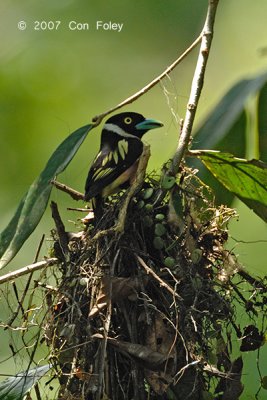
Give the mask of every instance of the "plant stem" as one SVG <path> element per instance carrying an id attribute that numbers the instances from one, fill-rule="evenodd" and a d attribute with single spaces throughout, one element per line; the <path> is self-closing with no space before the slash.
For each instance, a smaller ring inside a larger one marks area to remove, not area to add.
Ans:
<path id="1" fill-rule="evenodd" d="M 92 120 L 96 126 L 101 122 L 103 118 L 115 111 L 123 107 L 128 104 L 130 104 L 137 100 L 140 97 L 146 93 L 156 85 L 174 69 L 177 65 L 181 63 L 192 50 L 199 44 L 202 39 L 202 32 L 187 49 L 170 65 L 159 75 L 155 78 L 149 83 L 137 92 L 132 95 L 121 102 L 114 107 L 94 117 Z"/>
<path id="2" fill-rule="evenodd" d="M 201 36 L 201 44 L 199 54 L 191 87 L 190 97 L 187 105 L 187 109 L 177 149 L 172 162 L 171 171 L 174 175 L 178 172 L 180 164 L 186 150 L 187 150 L 190 139 L 195 116 L 198 104 L 203 86 L 206 67 L 211 47 L 216 12 L 219 0 L 209 0 L 209 1 L 206 19 Z"/>

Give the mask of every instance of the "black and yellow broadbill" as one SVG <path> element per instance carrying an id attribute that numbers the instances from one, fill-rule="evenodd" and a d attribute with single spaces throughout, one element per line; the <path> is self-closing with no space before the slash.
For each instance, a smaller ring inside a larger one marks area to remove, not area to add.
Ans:
<path id="1" fill-rule="evenodd" d="M 85 189 L 85 200 L 94 199 L 93 205 L 96 209 L 99 200 L 126 187 L 131 184 L 135 176 L 138 166 L 138 162 L 143 150 L 142 136 L 149 130 L 163 126 L 162 123 L 153 119 L 146 119 L 140 114 L 132 112 L 125 112 L 113 116 L 107 120 L 102 130 L 100 150 L 93 162 L 90 168 L 86 182 Z"/>

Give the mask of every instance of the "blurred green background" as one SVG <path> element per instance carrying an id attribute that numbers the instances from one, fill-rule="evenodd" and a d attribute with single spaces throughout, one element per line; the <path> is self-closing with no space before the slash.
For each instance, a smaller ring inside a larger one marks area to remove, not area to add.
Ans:
<path id="1" fill-rule="evenodd" d="M 0 122 L 1 154 L 0 182 L 1 186 L 0 207 L 0 231 L 6 226 L 27 188 L 37 176 L 56 147 L 69 133 L 91 121 L 92 117 L 115 105 L 141 88 L 161 72 L 185 50 L 201 31 L 205 17 L 207 0 L 140 0 L 106 1 L 74 0 L 46 1 L 26 0 L 2 0 L 0 4 Z M 196 118 L 196 126 L 230 86 L 240 79 L 261 72 L 267 68 L 266 50 L 267 46 L 267 0 L 221 0 L 217 15 L 213 45 L 209 60 L 203 93 Z M 126 108 L 160 120 L 164 123 L 164 128 L 147 134 L 145 140 L 151 144 L 152 157 L 149 166 L 150 170 L 159 168 L 174 152 L 177 144 L 178 124 L 171 110 L 179 117 L 183 119 L 198 51 L 194 50 L 175 71 L 158 86 L 134 103 Z M 238 222 L 231 223 L 231 235 L 244 243 L 231 242 L 247 269 L 257 275 L 266 274 L 266 244 L 258 241 L 266 239 L 266 225 L 243 205 L 236 203 L 240 217 Z M 82 192 L 88 168 L 98 149 L 100 128 L 91 132 L 71 164 L 58 179 Z M 53 223 L 48 210 L 37 229 L 12 263 L 5 270 L 15 269 L 32 262 L 42 233 L 48 238 Z M 54 190 L 52 196 L 69 222 L 68 229 L 74 229 L 73 225 L 79 216 L 74 212 L 65 212 L 65 208 L 77 206 L 68 197 Z M 250 377 L 251 397 L 259 385 L 254 353 L 249 355 L 249 366 L 243 372 Z M 124 23 L 122 32 L 96 30 L 96 21 Z M 36 21 L 62 21 L 57 30 L 35 30 Z M 89 23 L 89 30 L 70 30 L 68 26 L 70 21 Z M 0 339 L 1 345 L 0 362 L 9 352 L 2 349 L 8 344 L 8 334 Z M 28 27 L 23 31 L 18 29 L 18 21 L 25 21 Z M 11 359 L 7 365 L 11 372 L 18 369 Z M 267 362 L 261 364 L 263 375 L 267 375 Z M 44 244 L 43 255 L 49 248 L 49 241 Z M 3 308 L 0 312 L 0 320 L 6 319 Z M 7 368 L 2 363 L 0 373 Z M 235 152 L 229 143 L 229 151 Z"/>

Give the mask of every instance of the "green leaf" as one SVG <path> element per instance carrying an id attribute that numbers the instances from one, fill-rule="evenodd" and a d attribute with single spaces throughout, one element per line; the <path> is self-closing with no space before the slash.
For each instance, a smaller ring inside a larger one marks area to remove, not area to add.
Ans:
<path id="1" fill-rule="evenodd" d="M 211 172 L 229 191 L 233 193 L 249 207 L 260 217 L 267 223 L 267 164 L 264 163 L 258 160 L 247 160 L 235 157 L 231 154 L 227 153 L 223 153 L 216 151 L 206 151 L 192 151 L 192 153 L 198 156 L 204 164 Z"/>
<path id="2" fill-rule="evenodd" d="M 22 372 L 14 376 L 7 379 L 0 383 L 0 400 L 23 400 L 24 397 L 42 376 L 47 372 L 48 372 L 52 365 L 46 365 L 44 366 L 40 366 L 24 372 Z"/>
<path id="3" fill-rule="evenodd" d="M 225 137 L 216 144 L 216 149 L 223 152 L 227 152 L 231 149 L 235 149 L 235 156 L 240 157 L 244 157 L 246 152 L 246 143 L 245 139 L 246 127 L 246 115 L 243 110 L 233 125 L 225 135 Z M 211 187 L 216 195 L 216 204 L 226 204 L 230 206 L 234 198 L 234 195 L 223 187 L 218 180 L 216 180 L 212 174 L 200 162 L 198 163 L 194 162 L 193 166 L 199 170 L 198 175 L 200 179 Z M 199 148 L 203 148 L 202 144 Z"/>
<path id="4" fill-rule="evenodd" d="M 250 96 L 252 96 L 260 92 L 258 107 L 259 133 L 259 139 L 261 150 L 261 159 L 266 162 L 267 146 L 267 129 L 265 129 L 267 124 L 267 94 L 264 88 L 266 89 L 267 73 L 263 73 L 253 78 L 240 81 L 231 88 L 229 90 L 215 107 L 208 115 L 200 127 L 195 133 L 192 148 L 195 149 L 214 149 L 226 152 L 234 152 L 234 156 L 244 158 L 247 152 L 246 147 L 247 120 L 246 115 L 246 104 Z M 211 174 L 199 163 L 189 160 L 188 164 L 193 167 L 199 169 L 199 177 L 212 188 L 217 195 L 217 203 L 230 205 L 234 197 L 231 192 L 227 192 L 221 184 L 213 178 Z"/>
<path id="5" fill-rule="evenodd" d="M 266 83 L 267 79 L 267 73 L 264 73 L 254 78 L 242 80 L 232 87 L 207 117 L 202 125 L 195 134 L 193 148 L 204 149 L 220 149 L 217 145 L 224 144 L 224 150 L 231 151 L 233 147 L 233 140 L 236 140 L 235 135 L 230 134 L 230 130 L 237 120 L 244 109 L 245 104 L 249 97 L 256 94 Z M 241 139 L 245 140 L 245 131 L 242 136 L 239 137 L 238 144 L 242 146 Z M 244 154 L 241 155 L 237 154 L 235 155 L 244 156 Z M 228 142 L 228 150 L 226 148 Z M 234 149 L 238 151 L 238 147 Z"/>
<path id="6" fill-rule="evenodd" d="M 267 376 L 263 376 L 265 377 L 262 377 L 261 384 L 263 389 L 267 390 Z"/>
<path id="7" fill-rule="evenodd" d="M 259 157 L 262 161 L 267 162 L 267 84 L 265 84 L 261 90 L 259 95 L 258 106 L 258 120 L 259 142 L 259 151 L 260 157 Z"/>
<path id="8" fill-rule="evenodd" d="M 13 258 L 37 226 L 46 208 L 52 188 L 51 181 L 53 179 L 65 169 L 72 159 L 89 132 L 95 126 L 91 124 L 78 129 L 67 137 L 57 148 L 50 158 L 41 174 L 33 183 L 26 194 L 21 201 L 13 218 L 0 236 L 0 269 L 8 264 Z"/>

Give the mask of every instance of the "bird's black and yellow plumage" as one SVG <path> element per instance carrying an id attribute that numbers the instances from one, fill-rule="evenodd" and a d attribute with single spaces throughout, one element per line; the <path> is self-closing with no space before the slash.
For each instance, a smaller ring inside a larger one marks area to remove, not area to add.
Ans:
<path id="1" fill-rule="evenodd" d="M 90 168 L 86 182 L 85 189 L 85 200 L 98 199 L 105 197 L 127 186 L 132 180 L 137 170 L 138 162 L 143 150 L 142 136 L 149 130 L 163 126 L 162 123 L 153 119 L 146 119 L 140 114 L 132 112 L 125 112 L 113 116 L 107 120 L 102 130 L 101 139 L 100 150 L 93 162 Z"/>

